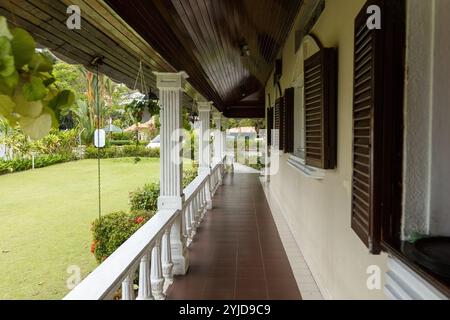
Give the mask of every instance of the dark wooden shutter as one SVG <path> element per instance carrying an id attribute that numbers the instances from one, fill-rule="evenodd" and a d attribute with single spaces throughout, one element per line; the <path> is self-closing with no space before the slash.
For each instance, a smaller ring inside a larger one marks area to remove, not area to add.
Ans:
<path id="1" fill-rule="evenodd" d="M 336 68 L 337 70 L 337 55 L 335 49 L 327 48 L 323 48 L 317 53 L 305 61 L 304 67 L 305 87 L 304 93 L 305 97 L 305 134 L 306 164 L 312 166 L 324 169 L 334 169 L 336 165 L 336 149 L 337 137 L 336 127 L 337 97 L 336 93 L 337 83 Z"/>
<path id="2" fill-rule="evenodd" d="M 403 85 L 404 76 L 402 38 L 405 31 L 401 16 L 393 17 L 394 12 L 404 12 L 404 1 L 393 1 L 373 0 L 368 2 L 357 17 L 355 23 L 354 56 L 353 141 L 352 213 L 351 227 L 368 247 L 371 253 L 376 254 L 381 251 L 382 230 L 384 221 L 383 214 L 391 215 L 393 211 L 401 211 L 401 184 L 402 142 Z M 370 30 L 367 26 L 367 6 L 376 4 L 382 9 L 382 30 Z M 386 219 L 385 228 L 387 233 L 391 227 L 392 219 Z"/>
<path id="3" fill-rule="evenodd" d="M 284 138 L 285 124 L 284 103 L 284 97 L 280 97 L 280 98 L 276 100 L 275 109 L 276 109 L 275 114 L 276 112 L 275 120 L 277 125 L 278 133 L 278 144 L 279 150 L 284 150 Z"/>
<path id="4" fill-rule="evenodd" d="M 269 146 L 273 145 L 272 138 L 272 130 L 275 129 L 274 126 L 274 108 L 269 108 L 267 112 L 267 145 Z"/>
<path id="5" fill-rule="evenodd" d="M 272 146 L 278 148 L 280 143 L 280 101 L 279 99 L 275 101 L 274 114 L 274 128 L 275 130 L 273 134 Z"/>
<path id="6" fill-rule="evenodd" d="M 284 101 L 284 117 L 285 121 L 284 140 L 284 151 L 287 153 L 292 153 L 294 150 L 294 106 L 295 88 L 289 88 L 285 90 Z"/>

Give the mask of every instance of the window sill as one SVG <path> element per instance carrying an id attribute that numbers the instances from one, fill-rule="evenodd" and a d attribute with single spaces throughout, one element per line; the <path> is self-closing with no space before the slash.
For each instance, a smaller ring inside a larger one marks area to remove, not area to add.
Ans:
<path id="1" fill-rule="evenodd" d="M 290 155 L 288 160 L 288 164 L 292 167 L 297 170 L 301 173 L 308 178 L 314 179 L 317 180 L 323 180 L 325 177 L 325 173 L 323 170 L 315 168 L 309 167 L 311 166 L 306 165 L 304 159 L 298 157 L 294 155 Z"/>
<path id="2" fill-rule="evenodd" d="M 407 247 L 411 245 L 407 242 L 401 241 L 392 241 L 389 243 L 385 241 L 383 243 L 383 249 L 389 254 L 399 260 L 413 271 L 423 278 L 425 281 L 431 285 L 441 293 L 450 299 L 450 280 L 439 276 L 426 269 L 422 266 L 413 261 L 406 253 Z"/>

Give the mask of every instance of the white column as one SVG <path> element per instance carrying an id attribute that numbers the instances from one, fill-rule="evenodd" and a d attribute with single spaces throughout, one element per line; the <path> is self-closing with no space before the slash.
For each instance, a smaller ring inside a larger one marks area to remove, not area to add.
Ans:
<path id="1" fill-rule="evenodd" d="M 221 122 L 222 114 L 217 111 L 213 113 L 213 120 L 216 128 L 214 132 L 214 161 L 222 161 L 223 157 L 222 152 L 222 141 L 221 126 Z"/>
<path id="2" fill-rule="evenodd" d="M 210 139 L 210 116 L 212 108 L 212 102 L 198 102 L 199 120 L 199 173 L 204 173 L 211 174 L 211 162 Z M 206 198 L 207 208 L 208 210 L 212 209 L 212 202 L 210 189 L 209 182 L 207 186 Z"/>
<path id="3" fill-rule="evenodd" d="M 215 112 L 213 116 L 214 123 L 216 128 L 214 140 L 214 151 L 215 161 L 217 161 L 222 162 L 224 158 L 225 153 L 224 148 L 224 136 L 222 130 L 222 113 L 218 112 Z M 218 182 L 220 186 L 221 185 L 223 184 L 222 174 L 219 174 L 218 178 L 219 180 Z"/>
<path id="4" fill-rule="evenodd" d="M 160 196 L 158 199 L 158 209 L 175 209 L 182 210 L 184 199 L 182 183 L 182 103 L 185 82 L 188 76 L 185 72 L 173 73 L 159 73 L 155 72 L 157 84 L 160 94 L 160 121 L 161 125 L 160 132 L 161 141 L 160 150 Z M 173 272 L 174 275 L 184 275 L 187 271 L 189 264 L 189 260 L 187 247 L 182 235 L 182 215 L 180 214 L 172 226 L 170 240 L 172 252 Z"/>

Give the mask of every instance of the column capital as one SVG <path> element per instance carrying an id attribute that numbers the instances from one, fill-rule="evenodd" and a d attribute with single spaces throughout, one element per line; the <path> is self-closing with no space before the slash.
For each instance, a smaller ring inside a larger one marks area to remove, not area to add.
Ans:
<path id="1" fill-rule="evenodd" d="M 212 110 L 212 108 L 213 102 L 209 101 L 205 102 L 197 102 L 197 107 L 199 112 L 211 112 Z"/>
<path id="2" fill-rule="evenodd" d="M 155 74 L 156 78 L 156 85 L 158 89 L 163 90 L 184 90 L 185 85 L 186 81 L 189 77 L 187 73 L 183 71 L 174 73 L 166 72 L 152 72 Z"/>

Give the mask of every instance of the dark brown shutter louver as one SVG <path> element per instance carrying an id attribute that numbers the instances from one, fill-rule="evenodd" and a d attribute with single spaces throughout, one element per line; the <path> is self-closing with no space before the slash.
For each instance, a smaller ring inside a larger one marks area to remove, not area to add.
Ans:
<path id="1" fill-rule="evenodd" d="M 280 97 L 282 98 L 277 99 L 275 103 L 275 117 L 276 129 L 278 129 L 278 144 L 279 150 L 284 150 L 284 130 L 285 126 L 284 105 L 284 97 Z"/>
<path id="2" fill-rule="evenodd" d="M 275 129 L 272 136 L 272 146 L 278 148 L 280 143 L 280 101 L 279 99 L 275 101 L 274 114 L 274 129 Z"/>
<path id="3" fill-rule="evenodd" d="M 315 167 L 325 169 L 334 169 L 336 165 L 336 145 L 337 141 L 336 136 L 336 119 L 337 103 L 336 99 L 337 78 L 336 74 L 337 64 L 337 55 L 335 49 L 327 48 L 323 48 L 317 53 L 305 61 L 304 70 L 304 75 L 305 121 L 305 134 L 306 164 Z"/>
<path id="4" fill-rule="evenodd" d="M 294 150 L 294 100 L 295 88 L 289 88 L 285 90 L 284 103 L 284 117 L 285 121 L 284 140 L 284 151 L 287 153 L 292 153 Z"/>

